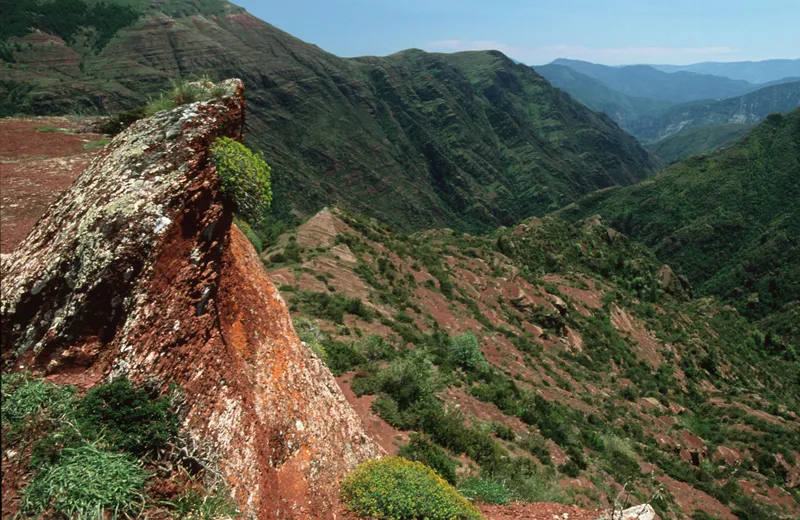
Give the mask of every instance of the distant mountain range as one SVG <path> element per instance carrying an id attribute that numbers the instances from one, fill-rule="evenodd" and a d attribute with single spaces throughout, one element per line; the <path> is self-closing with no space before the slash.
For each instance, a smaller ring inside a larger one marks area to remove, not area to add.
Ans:
<path id="1" fill-rule="evenodd" d="M 800 59 L 771 59 L 773 60 L 733 62 L 707 62 L 688 65 L 651 65 L 656 69 L 666 72 L 675 72 L 682 71 L 726 77 L 732 79 L 744 80 L 756 84 L 764 84 L 790 77 L 800 77 Z"/>
<path id="2" fill-rule="evenodd" d="M 555 86 L 567 92 L 590 108 L 606 113 L 622 127 L 647 145 L 667 163 L 695 153 L 707 152 L 726 145 L 773 112 L 788 112 L 800 105 L 800 80 L 791 76 L 761 84 L 689 71 L 664 72 L 648 65 L 612 67 L 574 60 L 561 59 L 547 65 L 536 66 L 535 70 Z M 773 60 L 784 63 L 782 69 L 788 73 L 797 72 L 790 66 L 795 60 Z M 701 132 L 687 133 L 704 127 L 714 127 Z M 674 137 L 668 144 L 661 141 Z M 750 66 L 757 68 L 758 63 Z"/>
<path id="3" fill-rule="evenodd" d="M 630 96 L 650 98 L 675 103 L 679 103 L 707 99 L 736 97 L 761 88 L 743 80 L 736 80 L 719 76 L 689 72 L 664 72 L 648 65 L 636 65 L 617 67 L 596 64 L 579 60 L 557 59 L 552 64 L 567 66 L 586 75 L 601 81 L 606 85 L 622 93 Z"/>
<path id="4" fill-rule="evenodd" d="M 671 102 L 650 98 L 627 95 L 607 85 L 600 80 L 580 72 L 569 66 L 552 63 L 544 66 L 536 66 L 534 70 L 549 81 L 553 86 L 567 92 L 574 98 L 594 110 L 604 112 L 617 122 L 621 127 L 629 131 L 636 120 L 643 116 L 657 114 L 673 105 Z"/>

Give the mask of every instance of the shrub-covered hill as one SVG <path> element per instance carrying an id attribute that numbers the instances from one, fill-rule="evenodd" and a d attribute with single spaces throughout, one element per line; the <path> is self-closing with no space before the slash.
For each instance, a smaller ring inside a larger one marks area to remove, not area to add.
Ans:
<path id="1" fill-rule="evenodd" d="M 778 329 L 784 340 L 772 338 L 775 343 L 800 344 L 796 317 L 800 287 L 800 108 L 786 115 L 774 114 L 728 149 L 706 156 L 695 156 L 677 163 L 658 175 L 635 186 L 596 192 L 559 212 L 562 216 L 576 219 L 599 213 L 617 229 L 653 247 L 658 257 L 689 278 L 700 295 L 716 295 L 736 306 L 743 314 L 761 319 L 779 312 L 787 318 L 772 316 L 769 323 L 784 322 Z"/>
<path id="2" fill-rule="evenodd" d="M 719 124 L 708 126 L 704 126 L 690 130 L 682 131 L 646 147 L 668 165 L 690 156 L 712 152 L 730 146 L 739 138 L 747 134 L 753 128 L 754 124 L 736 123 L 730 124 Z"/>
<path id="3" fill-rule="evenodd" d="M 760 333 L 734 310 L 711 299 L 690 299 L 691 287 L 643 247 L 592 218 L 576 226 L 554 218 L 535 219 L 488 236 L 473 236 L 445 230 L 406 235 L 373 220 L 334 210 L 323 211 L 267 248 L 262 256 L 293 315 L 300 338 L 328 364 L 351 403 L 363 417 L 369 433 L 389 451 L 427 464 L 469 497 L 501 503 L 509 500 L 576 502 L 593 508 L 613 500 L 626 482 L 639 503 L 664 488 L 655 504 L 662 518 L 788 518 L 800 512 L 796 487 L 800 450 L 798 363 L 753 347 Z"/>
<path id="4" fill-rule="evenodd" d="M 174 77 L 207 74 L 213 78 L 239 76 L 247 84 L 249 144 L 265 153 L 274 169 L 276 197 L 301 214 L 310 214 L 335 201 L 360 213 L 372 215 L 412 230 L 444 225 L 466 229 L 487 229 L 553 210 L 593 190 L 642 180 L 656 168 L 656 159 L 605 115 L 594 113 L 556 89 L 528 67 L 516 64 L 499 52 L 472 52 L 449 55 L 410 50 L 386 57 L 342 59 L 295 38 L 223 1 L 114 2 L 107 5 L 124 5 L 138 13 L 135 21 L 120 26 L 102 47 L 87 44 L 95 30 L 90 19 L 69 35 L 42 25 L 39 32 L 9 35 L 0 93 L 1 113 L 97 112 L 130 109 L 154 96 Z M 39 5 L 32 0 L 22 5 Z"/>

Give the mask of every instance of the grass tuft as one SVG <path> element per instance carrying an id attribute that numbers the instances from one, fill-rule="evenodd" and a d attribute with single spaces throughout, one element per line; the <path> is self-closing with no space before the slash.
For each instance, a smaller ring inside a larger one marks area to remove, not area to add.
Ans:
<path id="1" fill-rule="evenodd" d="M 56 463 L 39 472 L 24 492 L 19 511 L 28 516 L 38 516 L 50 510 L 68 518 L 80 520 L 102 518 L 105 510 L 111 511 L 113 519 L 122 514 L 130 514 L 144 506 L 143 488 L 148 475 L 131 455 L 111 452 L 99 448 L 97 444 L 89 444 L 75 448 L 65 448 Z"/>

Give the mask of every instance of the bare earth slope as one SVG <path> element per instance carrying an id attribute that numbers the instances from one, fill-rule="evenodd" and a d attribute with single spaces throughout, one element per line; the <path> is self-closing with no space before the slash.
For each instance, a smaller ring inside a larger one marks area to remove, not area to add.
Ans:
<path id="1" fill-rule="evenodd" d="M 87 125 L 85 121 L 60 117 L 0 119 L 0 200 L 0 253 L 10 253 L 24 238 L 43 213 L 88 165 L 104 141 L 102 136 L 87 130 Z"/>

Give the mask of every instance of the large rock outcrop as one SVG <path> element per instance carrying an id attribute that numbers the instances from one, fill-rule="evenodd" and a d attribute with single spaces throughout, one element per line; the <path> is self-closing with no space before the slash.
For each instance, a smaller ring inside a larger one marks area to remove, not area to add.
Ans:
<path id="1" fill-rule="evenodd" d="M 185 388 L 187 411 L 184 426 L 191 439 L 212 457 L 244 511 L 257 518 L 333 517 L 338 478 L 361 460 L 380 455 L 381 449 L 364 433 L 361 421 L 346 402 L 329 370 L 297 338 L 285 305 L 245 236 L 232 224 L 232 214 L 218 188 L 218 176 L 208 149 L 216 136 L 242 137 L 245 113 L 243 85 L 237 79 L 224 82 L 229 94 L 218 100 L 185 105 L 138 122 L 116 138 L 41 219 L 24 242 L 2 262 L 2 339 L 4 370 L 30 369 L 87 386 L 122 372 L 139 381 L 147 377 L 164 385 L 175 382 Z"/>

